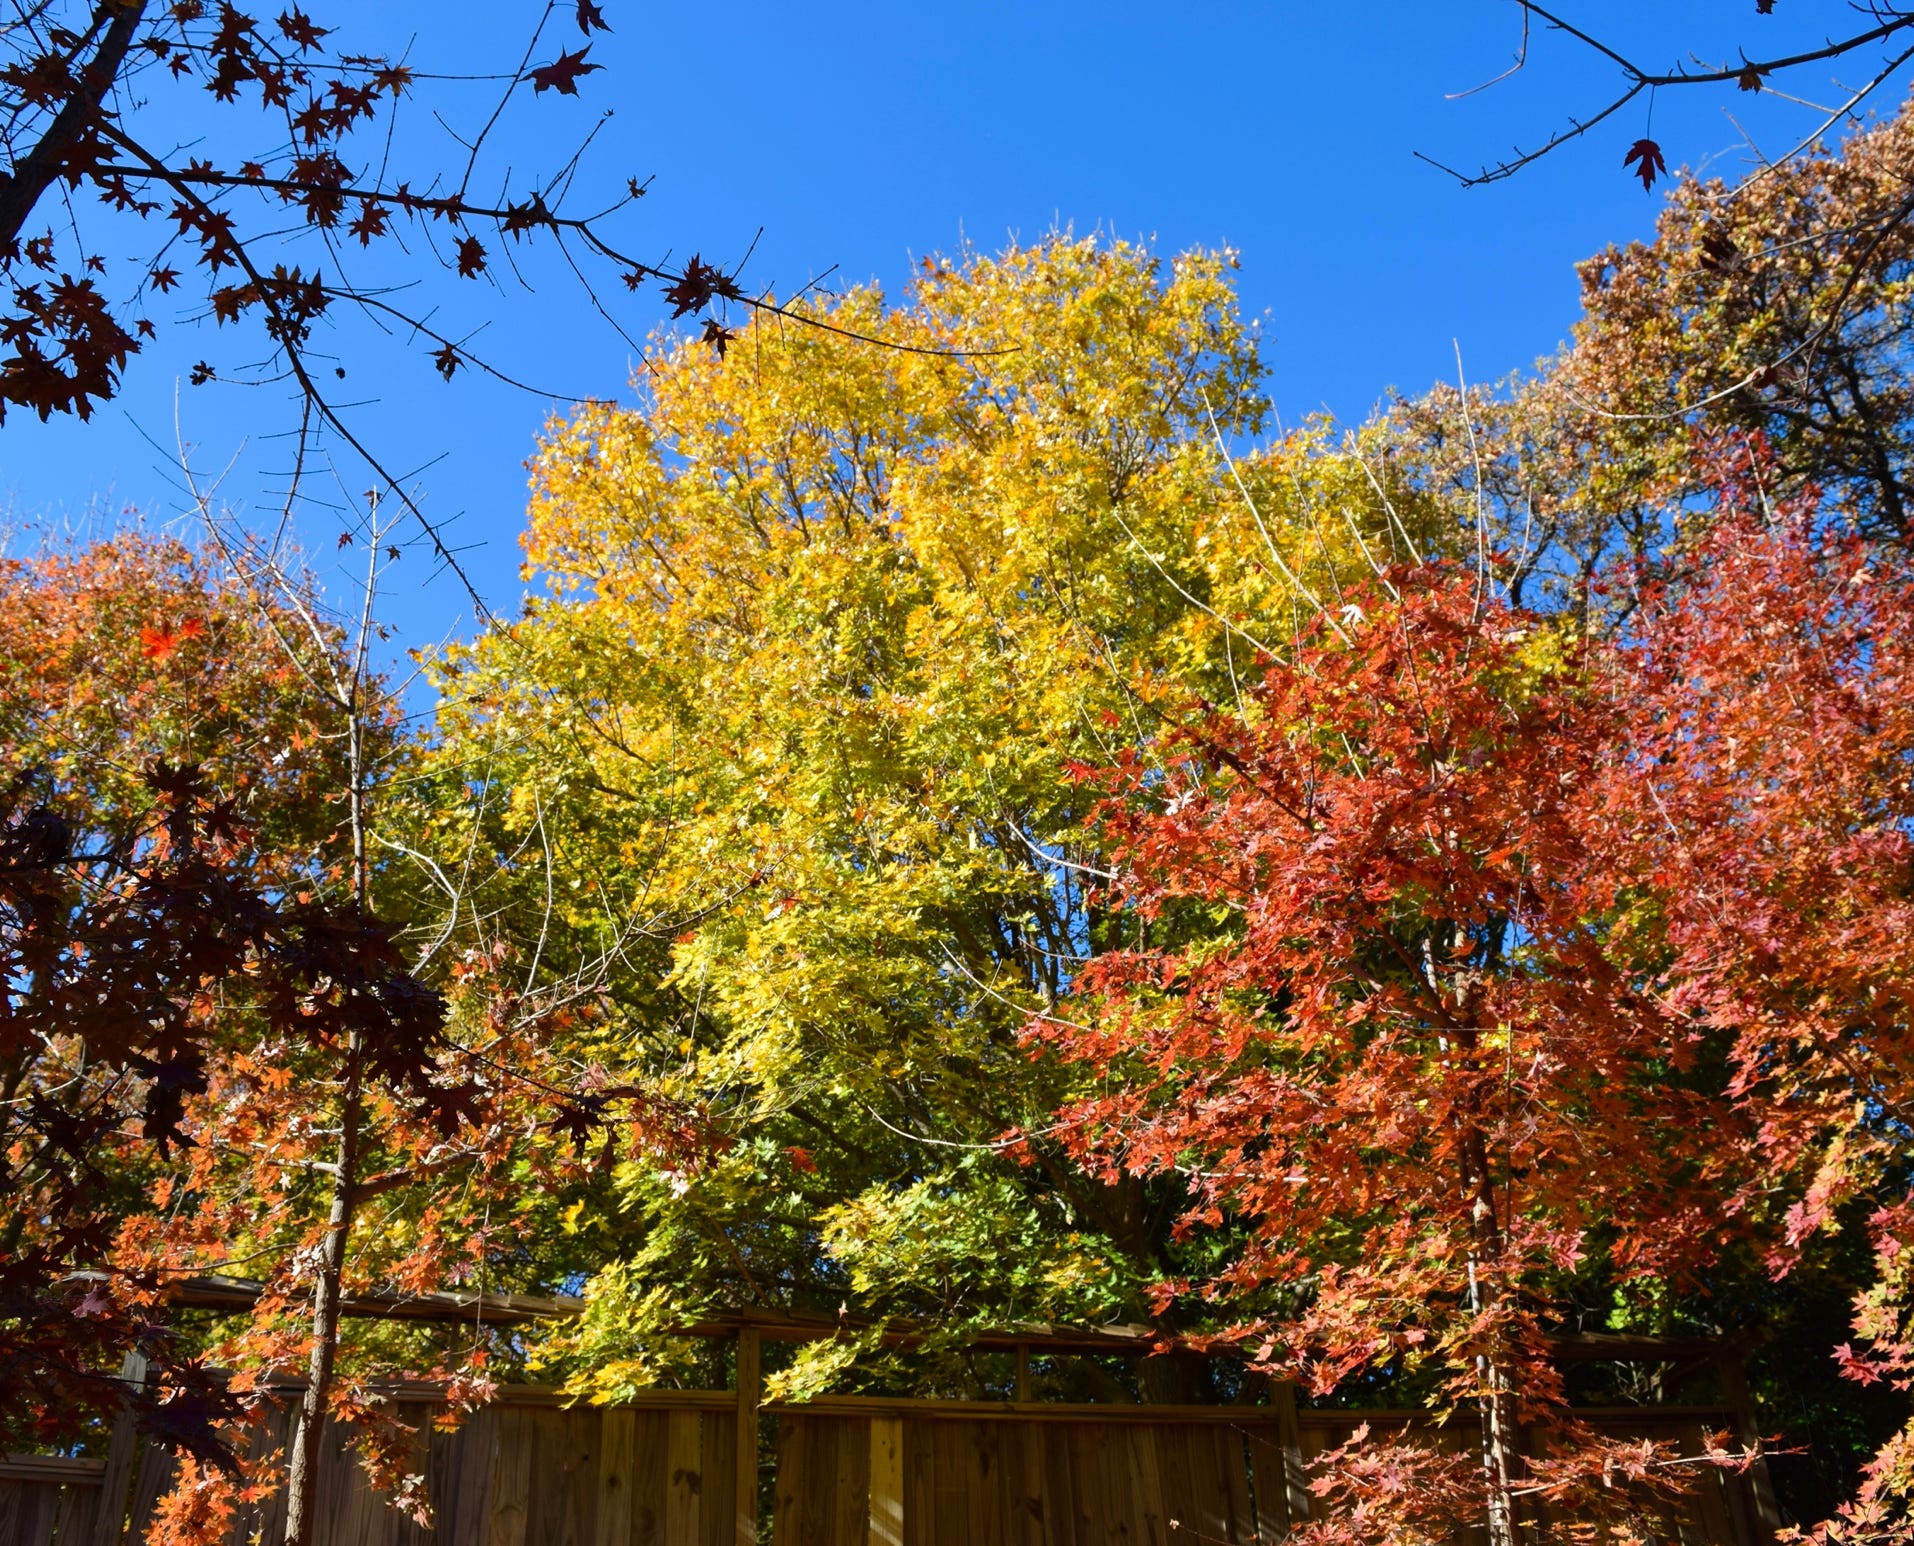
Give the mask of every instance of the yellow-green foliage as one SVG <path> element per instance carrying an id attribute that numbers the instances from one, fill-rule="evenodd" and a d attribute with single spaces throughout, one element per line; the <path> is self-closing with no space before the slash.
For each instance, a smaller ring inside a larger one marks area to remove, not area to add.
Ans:
<path id="1" fill-rule="evenodd" d="M 1302 432 L 1225 465 L 1216 434 L 1246 443 L 1264 424 L 1255 341 L 1236 313 L 1226 253 L 1162 261 L 1131 245 L 1057 240 L 992 257 L 930 263 L 902 306 L 864 289 L 817 309 L 819 320 L 902 348 L 774 321 L 750 328 L 722 359 L 701 346 L 663 348 L 632 409 L 595 404 L 550 427 L 535 465 L 527 560 L 543 591 L 520 623 L 447 662 L 446 757 L 512 791 L 500 848 L 523 845 L 527 916 L 539 913 L 547 858 L 557 907 L 544 956 L 556 969 L 616 946 L 619 1055 L 713 1113 L 735 1145 L 695 1175 L 620 1172 L 621 1294 L 643 1293 L 630 1272 L 704 1299 L 798 1300 L 884 1313 L 1087 1317 L 1140 1306 L 1142 1285 L 1175 1263 L 1162 1206 L 1131 1181 L 1097 1184 L 1069 1172 L 1040 1138 L 1025 1164 L 983 1148 L 1017 1124 L 1040 1127 L 1068 1086 L 1018 1043 L 1021 1018 L 1065 989 L 1077 957 L 1103 943 L 1085 820 L 1091 797 L 1067 771 L 1141 745 L 1201 695 L 1219 702 L 1315 609 L 1397 551 L 1408 515 L 1386 516 L 1361 462 Z M 970 1241 L 960 1271 L 912 1223 L 934 1218 L 940 1238 Z"/>

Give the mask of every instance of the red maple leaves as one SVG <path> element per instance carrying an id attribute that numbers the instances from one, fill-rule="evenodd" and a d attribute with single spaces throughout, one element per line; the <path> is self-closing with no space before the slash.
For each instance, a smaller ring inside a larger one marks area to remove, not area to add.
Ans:
<path id="1" fill-rule="evenodd" d="M 145 659 L 162 664 L 171 657 L 183 642 L 203 636 L 205 632 L 205 621 L 196 617 L 187 617 L 175 625 L 149 625 L 140 629 L 140 652 Z"/>
<path id="2" fill-rule="evenodd" d="M 1099 775 L 1129 948 L 1091 960 L 1067 1019 L 1038 1018 L 1030 1034 L 1101 1069 L 1106 1090 L 1065 1113 L 1080 1158 L 1109 1176 L 1150 1171 L 1184 1178 L 1190 1231 L 1239 1220 L 1249 1238 L 1200 1290 L 1238 1300 L 1262 1355 L 1327 1391 L 1361 1370 L 1404 1363 L 1440 1370 L 1450 1398 L 1560 1429 L 1544 1490 L 1575 1519 L 1602 1518 L 1601 1468 L 1624 1461 L 1574 1426 L 1546 1349 L 1560 1286 L 1593 1263 L 1614 1282 L 1690 1283 L 1735 1236 L 1752 1236 L 1779 1274 L 1849 1199 L 1879 1197 L 1883 1252 L 1907 1219 L 1897 1146 L 1857 1109 L 1914 1110 L 1914 606 L 1914 563 L 1831 531 L 1808 500 L 1766 514 L 1749 456 L 1732 459 L 1715 522 L 1670 569 L 1637 578 L 1643 602 L 1630 644 L 1565 651 L 1549 620 L 1499 607 L 1469 576 L 1441 570 L 1400 573 L 1358 600 L 1346 642 L 1325 627 L 1267 673 L 1246 716 L 1210 713 L 1185 734 L 1166 777 L 1136 756 Z M 1437 1457 L 1403 1453 L 1395 1507 L 1447 1522 L 1465 1485 L 1480 1519 L 1482 1470 L 1446 1482 Z M 1900 1278 L 1884 1276 L 1884 1304 L 1864 1318 L 1881 1369 L 1914 1370 Z"/>
<path id="3" fill-rule="evenodd" d="M 601 66 L 586 61 L 591 45 L 587 44 L 574 52 L 563 53 L 550 64 L 533 68 L 529 73 L 536 95 L 550 89 L 565 95 L 578 95 L 577 79 L 582 75 L 598 70 Z"/>
<path id="4" fill-rule="evenodd" d="M 1642 137 L 1635 142 L 1624 155 L 1624 167 L 1633 166 L 1645 190 L 1651 189 L 1658 176 L 1666 174 L 1666 163 L 1661 147 L 1653 139 Z"/>

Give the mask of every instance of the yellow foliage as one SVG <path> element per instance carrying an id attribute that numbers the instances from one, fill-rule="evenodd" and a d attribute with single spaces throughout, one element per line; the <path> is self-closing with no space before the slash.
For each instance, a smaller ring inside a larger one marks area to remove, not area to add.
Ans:
<path id="1" fill-rule="evenodd" d="M 855 1257 L 855 1297 L 875 1312 L 1043 1313 L 1044 1282 L 1078 1314 L 1130 1306 L 1175 1249 L 1138 1225 L 1136 1186 L 1099 1184 L 976 1149 L 1054 1109 L 1066 1076 L 1029 1058 L 1016 1036 L 1026 1010 L 1055 1003 L 1082 955 L 1103 945 L 1086 817 L 1094 798 L 1068 771 L 1143 746 L 1199 698 L 1217 701 L 1373 566 L 1434 541 L 1428 516 L 1385 510 L 1370 469 L 1314 426 L 1227 461 L 1218 438 L 1245 444 L 1264 426 L 1255 338 L 1236 313 L 1229 254 L 1189 253 L 1169 263 L 1128 244 L 1059 239 L 989 257 L 930 262 L 901 306 L 868 289 L 816 306 L 823 329 L 761 321 L 719 357 L 701 346 L 662 347 L 633 408 L 594 404 L 550 425 L 534 467 L 526 568 L 543 590 L 521 622 L 448 661 L 445 757 L 495 770 L 514 801 L 501 845 L 529 844 L 550 867 L 557 924 L 549 960 L 621 950 L 622 1055 L 719 1113 L 743 1146 L 684 1189 L 635 1180 L 626 1190 L 652 1273 L 696 1280 L 699 1292 L 842 1296 Z M 944 1195 L 1056 1215 L 1061 1235 L 1102 1241 L 1072 1254 L 1128 1262 L 1094 1284 L 1058 1263 L 964 1275 L 961 1305 L 899 1250 L 873 1211 L 933 1172 Z"/>

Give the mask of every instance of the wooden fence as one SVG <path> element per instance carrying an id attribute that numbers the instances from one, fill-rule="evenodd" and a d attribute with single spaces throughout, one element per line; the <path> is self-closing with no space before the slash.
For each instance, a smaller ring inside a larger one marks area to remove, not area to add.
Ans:
<path id="1" fill-rule="evenodd" d="M 1286 1400 L 1267 1407 L 1127 1407 L 826 1399 L 778 1410 L 775 1546 L 1257 1546 L 1280 1541 L 1311 1512 L 1304 1465 L 1367 1422 L 1374 1433 L 1425 1425 L 1425 1413 L 1297 1410 Z M 1772 1539 L 1773 1507 L 1759 1463 L 1743 1474 L 1699 1466 L 1699 1485 L 1678 1512 L 1659 1519 L 1654 1538 L 1670 1546 L 1760 1546 Z M 1587 1410 L 1578 1414 L 1612 1437 L 1664 1439 L 1685 1456 L 1700 1455 L 1709 1434 L 1737 1428 L 1737 1413 L 1712 1407 Z M 1428 1439 L 1457 1448 L 1470 1437 L 1452 1430 Z"/>
<path id="2" fill-rule="evenodd" d="M 1373 1432 L 1420 1421 L 1413 1413 L 1296 1410 L 1287 1399 L 1256 1407 L 1081 1406 L 831 1398 L 760 1409 L 775 1425 L 773 1546 L 1270 1546 L 1309 1512 L 1303 1465 L 1368 1421 Z M 336 1434 L 323 1445 L 317 1539 L 321 1546 L 738 1546 L 758 1539 L 760 1423 L 740 1420 L 739 1391 L 659 1392 L 626 1407 L 567 1407 L 552 1390 L 516 1386 L 449 1434 L 433 1428 L 434 1390 L 393 1386 L 393 1415 L 412 1426 L 436 1515 L 432 1528 L 419 1527 L 372 1493 Z M 105 1460 L 35 1458 L 0 1461 L 0 1546 L 131 1546 L 145 1540 L 155 1505 L 174 1477 L 171 1455 L 120 1430 Z M 1699 1466 L 1701 1487 L 1656 1533 L 1669 1546 L 1766 1546 L 1774 1518 L 1759 1465 L 1742 1474 Z M 1693 1456 L 1709 1432 L 1737 1427 L 1737 1413 L 1713 1408 L 1626 1408 L 1581 1414 L 1614 1436 L 1663 1438 Z M 276 1499 L 234 1521 L 227 1546 L 275 1541 L 284 1506 Z M 261 1452 L 284 1441 L 285 1412 L 256 1432 Z"/>
<path id="3" fill-rule="evenodd" d="M 397 1386 L 392 1389 L 392 1415 L 416 1430 L 416 1456 L 435 1510 L 433 1527 L 420 1527 L 372 1492 L 340 1434 L 329 1431 L 322 1446 L 315 1539 L 323 1546 L 735 1546 L 738 1411 L 735 1392 L 658 1392 L 641 1403 L 611 1408 L 566 1405 L 556 1390 L 506 1386 L 496 1401 L 447 1433 L 432 1426 L 441 1405 L 433 1388 Z M 132 1546 L 145 1540 L 158 1502 L 173 1482 L 175 1463 L 169 1452 L 116 1431 L 113 1451 L 106 1460 L 12 1459 L 0 1462 L 0 1546 Z M 282 1494 L 234 1519 L 225 1546 L 277 1541 L 284 1526 Z M 283 1406 L 254 1430 L 257 1453 L 282 1446 L 290 1413 Z M 751 1441 L 749 1525 L 755 1537 L 757 1453 L 755 1421 Z"/>

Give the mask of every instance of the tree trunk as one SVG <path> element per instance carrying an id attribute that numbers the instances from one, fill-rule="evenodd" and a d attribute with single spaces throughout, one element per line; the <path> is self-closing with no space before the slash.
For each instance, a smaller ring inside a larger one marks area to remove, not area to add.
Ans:
<path id="1" fill-rule="evenodd" d="M 1513 1485 L 1522 1468 L 1509 1367 L 1491 1351 L 1478 1354 L 1480 1448 L 1489 1546 L 1519 1546 L 1520 1538 L 1513 1503 Z M 1495 1307 L 1498 1289 L 1486 1279 L 1489 1265 L 1500 1258 L 1502 1248 L 1485 1145 L 1478 1131 L 1466 1139 L 1464 1189 L 1471 1211 L 1471 1247 L 1468 1262 L 1468 1282 L 1471 1311 L 1478 1316 Z"/>
<path id="2" fill-rule="evenodd" d="M 16 165 L 11 179 L 0 173 L 0 246 L 16 240 L 42 195 L 64 174 L 68 154 L 100 113 L 104 97 L 117 80 L 143 19 L 146 0 L 126 0 L 97 7 L 94 26 L 107 19 L 104 37 L 72 91 L 42 137 Z"/>
<path id="3" fill-rule="evenodd" d="M 312 1342 L 308 1372 L 288 1457 L 285 1546 L 312 1546 L 316 1521 L 316 1486 L 321 1444 L 336 1355 L 343 1267 L 354 1212 L 360 1124 L 359 1047 L 355 1037 L 348 1053 L 337 1164 L 326 1231 L 322 1239 L 311 1310 Z"/>

